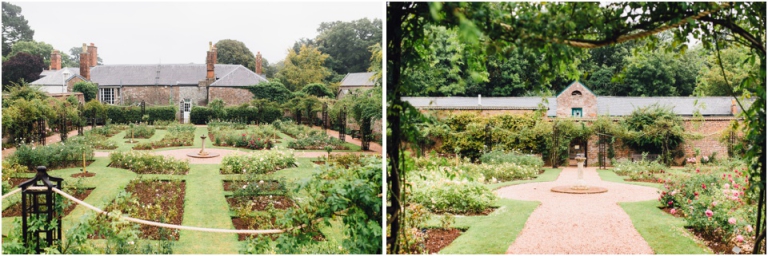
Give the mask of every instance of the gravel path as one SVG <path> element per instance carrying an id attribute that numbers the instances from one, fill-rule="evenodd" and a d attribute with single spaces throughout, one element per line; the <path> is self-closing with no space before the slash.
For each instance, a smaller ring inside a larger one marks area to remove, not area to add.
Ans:
<path id="1" fill-rule="evenodd" d="M 550 191 L 551 187 L 575 184 L 577 177 L 577 168 L 565 168 L 555 182 L 530 183 L 502 188 L 495 192 L 501 197 L 519 200 L 538 201 L 542 203 L 530 216 L 519 236 L 508 249 L 507 253 L 516 254 L 653 254 L 654 252 L 634 227 L 629 217 L 616 202 L 625 202 L 653 200 L 659 198 L 655 188 L 602 181 L 594 168 L 584 168 L 584 178 L 588 185 L 600 186 L 608 189 L 607 193 L 583 195 L 556 193 Z"/>

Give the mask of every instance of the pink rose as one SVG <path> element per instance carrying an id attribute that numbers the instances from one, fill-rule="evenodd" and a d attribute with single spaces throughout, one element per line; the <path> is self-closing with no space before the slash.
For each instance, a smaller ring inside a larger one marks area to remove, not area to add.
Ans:
<path id="1" fill-rule="evenodd" d="M 670 210 L 670 213 L 674 215 L 676 213 L 676 209 L 674 208 Z"/>
<path id="2" fill-rule="evenodd" d="M 669 202 L 668 200 L 668 205 L 671 205 L 669 206 L 673 205 L 673 201 L 671 199 Z"/>
<path id="3" fill-rule="evenodd" d="M 728 219 L 728 223 L 734 225 L 732 224 L 736 224 L 736 219 L 732 217 Z"/>
<path id="4" fill-rule="evenodd" d="M 712 204 L 713 207 L 716 207 L 718 203 L 716 202 L 718 201 L 713 201 Z"/>
<path id="5" fill-rule="evenodd" d="M 705 211 L 705 215 L 709 218 L 711 218 L 713 216 L 713 212 L 712 211 L 708 209 L 708 210 Z"/>
<path id="6" fill-rule="evenodd" d="M 706 189 L 706 185 L 704 184 L 702 184 L 702 188 L 705 189 Z"/>
<path id="7" fill-rule="evenodd" d="M 751 226 L 752 225 L 748 225 L 745 227 L 746 231 L 751 233 L 753 230 Z"/>
<path id="8" fill-rule="evenodd" d="M 724 189 L 729 189 L 730 187 L 730 185 L 726 183 L 725 185 L 724 183 Z"/>
<path id="9" fill-rule="evenodd" d="M 744 237 L 742 235 L 738 235 L 737 234 L 736 239 L 738 242 L 742 242 L 744 241 Z"/>

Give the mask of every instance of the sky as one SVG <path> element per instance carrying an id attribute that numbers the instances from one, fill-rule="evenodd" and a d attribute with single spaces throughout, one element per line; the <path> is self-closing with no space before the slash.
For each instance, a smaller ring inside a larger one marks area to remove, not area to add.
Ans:
<path id="1" fill-rule="evenodd" d="M 98 47 L 98 55 L 105 65 L 116 64 L 182 64 L 191 63 L 204 64 L 209 42 L 215 43 L 223 39 L 241 40 L 255 55 L 258 51 L 272 64 L 285 58 L 288 49 L 300 38 L 315 38 L 318 34 L 317 29 L 322 22 L 351 21 L 363 18 L 383 20 L 384 2 L 201 2 L 31 2 L 8 1 L 22 8 L 22 14 L 34 31 L 34 40 L 47 43 L 68 54 L 72 47 L 93 43 Z"/>

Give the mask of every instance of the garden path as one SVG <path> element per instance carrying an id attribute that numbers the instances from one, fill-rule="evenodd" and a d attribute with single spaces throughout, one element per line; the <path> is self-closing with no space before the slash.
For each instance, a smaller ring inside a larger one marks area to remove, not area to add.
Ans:
<path id="1" fill-rule="evenodd" d="M 369 145 L 371 151 L 381 154 L 382 152 L 382 147 L 380 144 L 373 142 L 372 141 Z M 345 137 L 345 141 L 356 145 L 360 146 L 362 145 L 362 141 L 358 139 L 355 139 L 348 135 L 346 136 Z M 333 136 L 331 137 L 339 138 L 339 132 L 334 130 L 328 129 L 327 131 L 328 135 Z M 313 130 L 314 129 L 322 130 L 322 127 L 318 126 L 312 126 Z"/>
<path id="2" fill-rule="evenodd" d="M 519 200 L 538 201 L 542 204 L 531 214 L 518 237 L 508 249 L 506 253 L 521 254 L 652 254 L 655 253 L 634 227 L 629 215 L 616 203 L 653 200 L 658 198 L 658 192 L 654 188 L 610 182 L 602 181 L 594 168 L 584 168 L 584 180 L 590 185 L 603 187 L 608 189 L 607 193 L 583 195 L 556 193 L 550 191 L 552 187 L 573 185 L 577 179 L 577 168 L 564 168 L 557 180 L 551 182 L 531 183 L 512 186 L 499 189 L 495 192 L 501 197 Z"/>
<path id="3" fill-rule="evenodd" d="M 46 137 L 46 145 L 47 145 L 58 142 L 61 140 L 60 135 L 61 134 L 57 133 L 56 134 Z M 2 151 L 2 157 L 4 158 L 10 155 L 16 151 L 16 150 L 17 149 L 15 147 L 4 149 Z M 77 135 L 77 130 L 73 130 L 68 133 L 68 138 L 73 137 Z M 86 131 L 91 129 L 91 126 L 85 126 L 84 129 Z"/>

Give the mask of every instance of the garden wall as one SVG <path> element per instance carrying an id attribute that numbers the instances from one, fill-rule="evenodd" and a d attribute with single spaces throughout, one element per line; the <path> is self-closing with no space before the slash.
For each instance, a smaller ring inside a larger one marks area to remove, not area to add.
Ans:
<path id="1" fill-rule="evenodd" d="M 210 101 L 219 98 L 223 100 L 227 106 L 240 105 L 246 103 L 250 103 L 254 99 L 254 95 L 248 90 L 244 88 L 232 87 L 209 87 L 209 93 Z"/>
<path id="2" fill-rule="evenodd" d="M 683 118 L 685 131 L 689 133 L 697 133 L 704 137 L 697 140 L 686 140 L 682 147 L 685 156 L 674 159 L 676 165 L 682 164 L 685 158 L 694 156 L 694 149 L 699 148 L 701 153 L 699 157 L 711 155 L 713 152 L 717 152 L 717 158 L 723 158 L 728 156 L 728 147 L 725 143 L 721 143 L 719 140 L 723 133 L 729 126 L 731 121 L 739 119 L 732 117 L 710 117 L 700 121 L 694 120 L 690 118 Z M 588 148 L 587 152 L 588 162 L 590 166 L 598 166 L 598 154 L 599 150 L 598 137 L 593 134 L 588 143 Z M 630 159 L 634 153 L 630 149 L 621 146 L 621 141 L 617 140 L 614 147 L 616 160 L 623 159 Z"/>
<path id="3" fill-rule="evenodd" d="M 481 109 L 483 110 L 477 109 L 421 109 L 420 112 L 435 115 L 440 118 L 444 118 L 454 114 L 471 113 L 477 116 L 491 116 L 507 114 L 514 115 L 518 115 L 530 113 L 535 111 L 530 109 Z"/>

